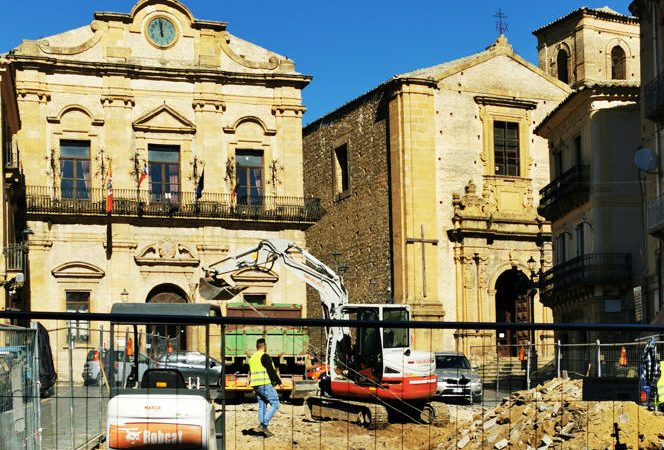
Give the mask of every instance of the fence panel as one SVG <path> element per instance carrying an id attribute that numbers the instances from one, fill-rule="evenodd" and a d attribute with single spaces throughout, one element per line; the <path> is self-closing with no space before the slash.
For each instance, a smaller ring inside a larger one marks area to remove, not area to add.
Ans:
<path id="1" fill-rule="evenodd" d="M 39 394 L 39 373 L 37 347 L 37 334 L 36 329 L 30 329 L 0 325 L 0 437 L 0 449 L 13 450 L 23 449 L 36 450 L 41 448 Z"/>

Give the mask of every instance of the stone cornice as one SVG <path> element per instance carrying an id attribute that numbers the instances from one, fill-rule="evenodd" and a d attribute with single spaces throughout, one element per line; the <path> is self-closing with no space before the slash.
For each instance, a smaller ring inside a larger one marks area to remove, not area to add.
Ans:
<path id="1" fill-rule="evenodd" d="M 516 108 L 529 110 L 537 108 L 537 102 L 533 101 L 524 100 L 520 100 L 515 98 L 501 97 L 487 96 L 481 96 L 479 95 L 474 97 L 474 100 L 477 104 L 486 105 L 500 106 L 512 108 Z"/>
<path id="2" fill-rule="evenodd" d="M 135 64 L 115 62 L 99 62 L 66 60 L 49 57 L 40 57 L 20 55 L 9 55 L 11 65 L 18 70 L 32 69 L 48 73 L 67 73 L 99 77 L 104 76 L 123 76 L 131 78 L 154 79 L 176 81 L 203 82 L 207 81 L 224 84 L 244 84 L 274 86 L 292 86 L 302 89 L 311 81 L 312 77 L 307 75 L 278 73 L 237 73 L 205 68 L 181 68 L 150 66 L 143 66 Z"/>

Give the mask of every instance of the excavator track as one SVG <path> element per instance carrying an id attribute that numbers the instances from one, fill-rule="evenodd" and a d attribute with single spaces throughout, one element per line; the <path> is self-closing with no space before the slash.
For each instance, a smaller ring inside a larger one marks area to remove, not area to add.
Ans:
<path id="1" fill-rule="evenodd" d="M 318 396 L 305 398 L 306 409 L 305 410 L 311 420 L 341 420 L 356 423 L 369 429 L 378 429 L 388 427 L 388 413 L 386 408 L 382 405 L 378 404 L 361 402 Z"/>

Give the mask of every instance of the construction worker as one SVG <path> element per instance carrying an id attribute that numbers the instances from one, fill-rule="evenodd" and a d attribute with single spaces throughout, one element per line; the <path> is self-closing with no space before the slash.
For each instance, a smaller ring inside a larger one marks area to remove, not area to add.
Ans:
<path id="1" fill-rule="evenodd" d="M 271 358 L 267 353 L 267 348 L 265 338 L 259 338 L 256 342 L 256 351 L 249 360 L 250 378 L 250 385 L 254 390 L 258 403 L 258 414 L 259 426 L 255 431 L 262 434 L 266 437 L 270 437 L 274 435 L 268 428 L 269 422 L 279 408 L 279 401 L 277 392 L 274 386 L 280 386 L 281 382 Z M 269 403 L 270 409 L 266 408 Z"/>

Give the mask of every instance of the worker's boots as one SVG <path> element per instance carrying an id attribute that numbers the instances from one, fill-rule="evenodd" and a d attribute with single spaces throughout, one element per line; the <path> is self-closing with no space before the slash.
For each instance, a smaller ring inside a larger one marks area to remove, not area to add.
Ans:
<path id="1" fill-rule="evenodd" d="M 261 425 L 260 427 L 262 431 L 262 432 L 266 438 L 274 436 L 274 434 L 270 431 L 266 425 Z"/>

